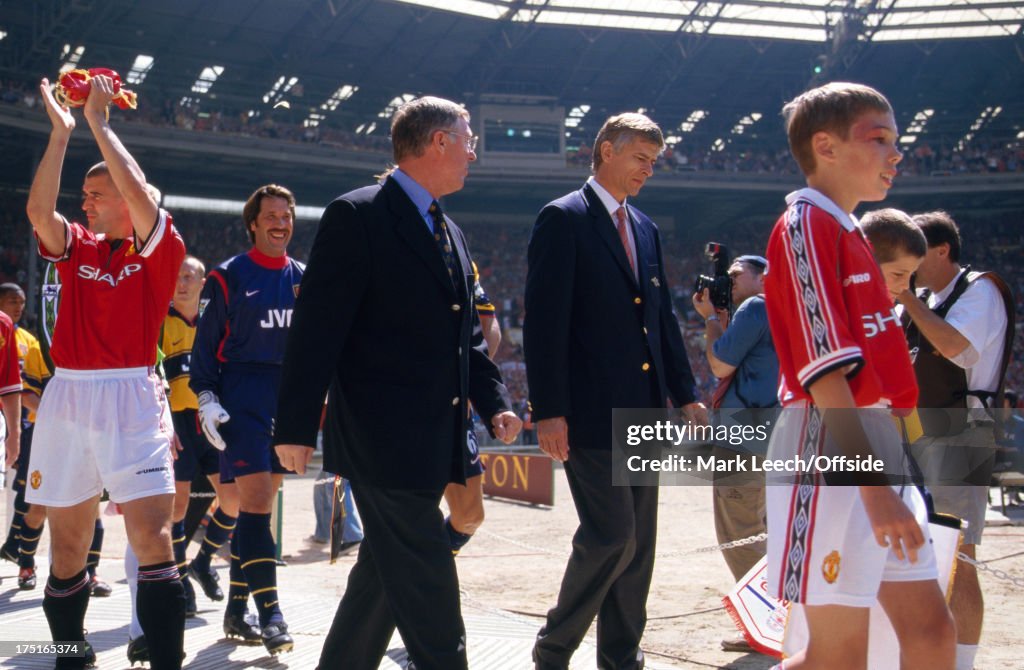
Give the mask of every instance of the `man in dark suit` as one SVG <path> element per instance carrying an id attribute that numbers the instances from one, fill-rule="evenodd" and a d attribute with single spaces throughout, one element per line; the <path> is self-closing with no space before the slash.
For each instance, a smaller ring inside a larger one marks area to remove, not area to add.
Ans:
<path id="1" fill-rule="evenodd" d="M 596 138 L 593 153 L 593 175 L 582 188 L 547 205 L 540 213 L 529 244 L 525 305 L 524 344 L 531 403 L 541 449 L 563 463 L 580 520 L 557 602 L 538 636 L 533 657 L 538 669 L 564 669 L 594 618 L 598 618 L 598 666 L 603 669 L 643 668 L 643 656 L 639 645 L 646 622 L 646 601 L 653 568 L 657 522 L 657 487 L 612 487 L 612 408 L 664 408 L 669 399 L 692 419 L 706 421 L 706 413 L 696 401 L 694 383 L 666 281 L 658 232 L 652 221 L 625 201 L 641 190 L 665 144 L 659 126 L 641 114 L 624 114 L 608 119 Z"/>
<path id="2" fill-rule="evenodd" d="M 320 668 L 377 669 L 396 625 L 417 670 L 466 668 L 465 630 L 461 617 L 456 569 L 438 504 L 449 481 L 464 483 L 468 460 L 466 403 L 470 401 L 496 437 L 511 443 L 522 424 L 510 410 L 508 395 L 496 366 L 489 360 L 473 307 L 473 271 L 464 235 L 442 212 L 437 199 L 461 189 L 476 146 L 464 108 L 447 100 L 425 97 L 408 103 L 396 112 L 391 127 L 396 167 L 382 183 L 345 194 L 328 205 L 320 223 L 296 305 L 284 361 L 274 440 L 282 464 L 302 474 L 311 457 L 324 396 L 328 394 L 323 467 L 350 480 L 366 535 L 320 658 Z"/>

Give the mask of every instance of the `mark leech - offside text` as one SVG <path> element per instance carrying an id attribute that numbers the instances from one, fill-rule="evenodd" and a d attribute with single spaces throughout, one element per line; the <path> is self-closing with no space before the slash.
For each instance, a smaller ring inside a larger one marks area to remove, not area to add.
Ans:
<path id="1" fill-rule="evenodd" d="M 884 462 L 877 457 L 818 456 L 803 458 L 771 459 L 757 460 L 741 455 L 723 458 L 712 455 L 704 456 L 688 456 L 672 454 L 660 459 L 649 459 L 636 455 L 630 456 L 627 460 L 627 468 L 633 472 L 787 472 L 801 473 L 816 472 L 822 473 L 835 472 L 883 472 Z"/>

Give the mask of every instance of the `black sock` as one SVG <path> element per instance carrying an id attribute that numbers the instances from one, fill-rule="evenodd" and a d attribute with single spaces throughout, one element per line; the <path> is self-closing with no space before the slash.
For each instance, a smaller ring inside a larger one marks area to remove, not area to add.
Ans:
<path id="1" fill-rule="evenodd" d="M 270 529 L 270 514 L 259 514 L 242 511 L 239 515 L 236 531 L 239 538 L 238 543 L 241 566 L 253 598 L 256 603 L 261 627 L 271 623 L 284 621 L 278 602 L 276 574 L 275 544 Z"/>
<path id="2" fill-rule="evenodd" d="M 45 522 L 37 528 L 33 528 L 25 521 L 20 535 L 19 550 L 19 568 L 31 568 L 35 567 L 35 555 L 42 533 Z"/>
<path id="3" fill-rule="evenodd" d="M 87 568 L 90 578 L 95 577 L 102 549 L 104 534 L 104 529 L 101 520 L 97 519 L 95 523 L 93 540 L 88 555 L 87 564 Z"/>
<path id="4" fill-rule="evenodd" d="M 136 606 L 139 622 L 144 632 L 153 670 L 181 669 L 185 614 L 185 598 L 183 586 L 178 576 L 178 568 L 172 560 L 162 563 L 139 567 Z"/>
<path id="5" fill-rule="evenodd" d="M 228 539 L 236 525 L 236 517 L 228 515 L 218 508 L 211 516 L 207 526 L 205 536 L 198 552 L 193 560 L 193 564 L 197 571 L 202 572 L 208 571 L 212 557 Z"/>
<path id="6" fill-rule="evenodd" d="M 15 497 L 14 512 L 8 534 L 3 546 L 16 556 L 19 541 L 19 537 L 24 527 L 24 517 L 28 510 L 28 504 L 24 502 L 24 493 L 19 491 Z"/>
<path id="7" fill-rule="evenodd" d="M 238 551 L 238 537 L 236 533 L 231 536 L 230 545 L 229 590 L 226 614 L 231 615 L 244 616 L 247 611 L 247 605 L 249 594 L 249 587 L 242 570 Z"/>
<path id="8" fill-rule="evenodd" d="M 448 534 L 450 544 L 453 555 L 457 555 L 462 548 L 472 539 L 472 535 L 459 532 L 452 526 L 450 516 L 445 519 L 445 528 Z"/>
<path id="9" fill-rule="evenodd" d="M 44 589 L 43 608 L 54 641 L 69 642 L 84 641 L 83 624 L 89 601 L 88 577 L 84 569 L 76 575 L 67 579 L 58 579 L 51 574 Z M 85 657 L 62 657 L 57 659 L 56 668 L 84 668 Z"/>

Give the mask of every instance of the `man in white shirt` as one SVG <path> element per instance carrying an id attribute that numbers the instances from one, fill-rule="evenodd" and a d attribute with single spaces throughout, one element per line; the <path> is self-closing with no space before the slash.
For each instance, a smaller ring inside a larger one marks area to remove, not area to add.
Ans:
<path id="1" fill-rule="evenodd" d="M 924 289 L 919 295 L 907 289 L 897 297 L 903 308 L 908 340 L 921 393 L 919 403 L 925 435 L 913 445 L 915 454 L 919 457 L 938 512 L 957 516 L 967 521 L 961 551 L 973 558 L 984 528 L 988 489 L 994 457 L 994 423 L 986 409 L 1002 403 L 1001 391 L 1013 335 L 1013 302 L 1003 281 L 993 273 L 975 272 L 959 264 L 961 243 L 958 228 L 949 214 L 939 211 L 913 216 L 928 241 L 928 252 L 916 274 L 917 286 Z M 957 670 L 971 669 L 982 629 L 983 601 L 975 567 L 961 561 L 958 567 L 950 605 L 958 631 Z"/>

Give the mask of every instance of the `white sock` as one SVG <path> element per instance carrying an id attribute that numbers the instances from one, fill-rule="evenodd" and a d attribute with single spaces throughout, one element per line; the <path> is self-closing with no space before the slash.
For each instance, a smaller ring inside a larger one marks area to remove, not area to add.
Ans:
<path id="1" fill-rule="evenodd" d="M 129 543 L 126 548 L 125 559 L 125 567 L 126 577 L 130 591 L 131 619 L 129 627 L 129 638 L 133 640 L 143 635 L 143 632 L 139 623 L 135 606 L 136 602 L 138 575 L 138 559 Z"/>
<path id="2" fill-rule="evenodd" d="M 975 657 L 979 647 L 978 645 L 970 645 L 957 643 L 956 648 L 956 670 L 973 670 Z"/>

